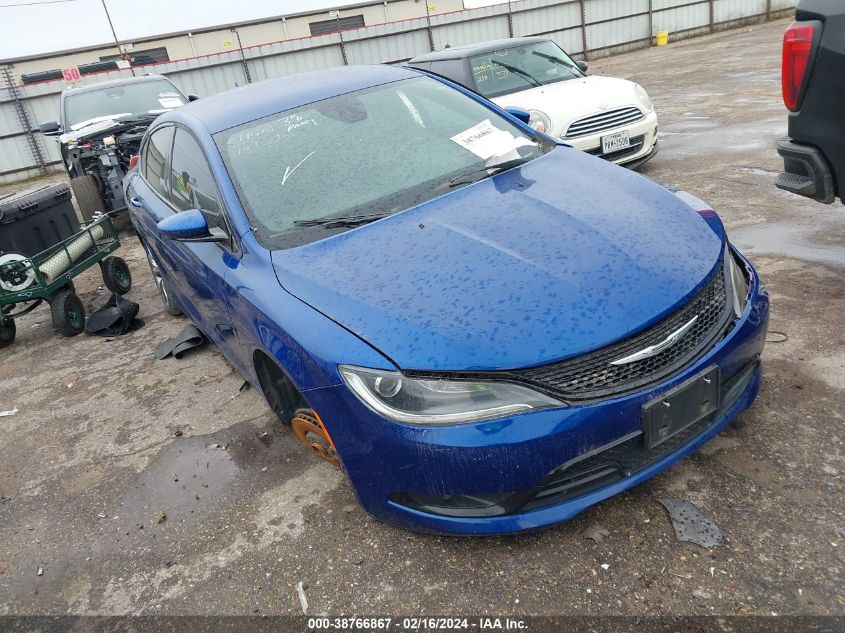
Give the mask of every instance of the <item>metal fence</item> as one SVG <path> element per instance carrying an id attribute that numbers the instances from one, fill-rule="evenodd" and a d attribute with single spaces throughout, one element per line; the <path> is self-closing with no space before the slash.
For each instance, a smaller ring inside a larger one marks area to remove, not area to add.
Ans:
<path id="1" fill-rule="evenodd" d="M 451 46 L 513 36 L 546 35 L 575 56 L 588 59 L 651 45 L 654 34 L 668 30 L 673 41 L 749 22 L 760 21 L 788 14 L 798 0 L 515 0 L 509 3 L 352 29 L 325 35 L 271 43 L 205 56 L 138 67 L 133 72 L 166 74 L 185 94 L 207 95 L 248 83 L 307 70 L 350 64 L 398 63 L 425 52 Z M 0 67 L 0 183 L 22 180 L 62 168 L 58 144 L 37 132 L 37 122 L 58 119 L 59 92 L 66 86 L 62 79 L 23 86 L 16 79 L 13 66 Z M 132 75 L 130 70 L 116 70 L 83 77 L 82 84 Z"/>

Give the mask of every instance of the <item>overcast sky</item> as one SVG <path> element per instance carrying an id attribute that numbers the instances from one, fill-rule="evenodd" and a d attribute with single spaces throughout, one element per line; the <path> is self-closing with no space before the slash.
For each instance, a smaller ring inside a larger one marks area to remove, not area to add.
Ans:
<path id="1" fill-rule="evenodd" d="M 238 2 L 230 0 L 106 0 L 118 38 L 122 40 L 133 40 L 165 33 L 190 30 L 230 23 L 313 10 L 325 10 L 358 4 L 362 0 L 249 0 Z M 105 15 L 101 0 L 0 0 L 0 60 L 108 43 L 113 40 Z M 508 0 L 467 0 L 467 6 L 478 6 Z"/>

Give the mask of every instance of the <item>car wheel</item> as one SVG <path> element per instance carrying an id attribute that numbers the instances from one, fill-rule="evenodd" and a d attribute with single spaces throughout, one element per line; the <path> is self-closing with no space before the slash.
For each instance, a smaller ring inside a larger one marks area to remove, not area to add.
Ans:
<path id="1" fill-rule="evenodd" d="M 0 349 L 12 343 L 16 335 L 16 328 L 14 320 L 10 318 L 6 319 L 0 319 Z"/>
<path id="2" fill-rule="evenodd" d="M 104 285 L 111 291 L 120 295 L 126 294 L 131 289 L 132 283 L 131 274 L 127 264 L 121 257 L 111 256 L 104 259 L 101 263 L 102 276 L 104 281 Z"/>
<path id="3" fill-rule="evenodd" d="M 97 181 L 92 174 L 86 174 L 81 176 L 75 177 L 70 180 L 70 185 L 78 207 L 84 221 L 90 222 L 96 213 L 106 213 L 106 208 Z"/>
<path id="4" fill-rule="evenodd" d="M 69 337 L 77 335 L 84 331 L 86 318 L 84 308 L 82 303 L 78 296 L 69 290 L 62 289 L 55 293 L 50 300 L 52 320 L 55 328 L 61 335 Z"/>
<path id="5" fill-rule="evenodd" d="M 168 283 L 164 278 L 161 270 L 155 258 L 152 254 L 148 247 L 144 245 L 145 251 L 153 278 L 167 313 L 173 316 L 177 316 L 184 314 L 173 296 Z"/>

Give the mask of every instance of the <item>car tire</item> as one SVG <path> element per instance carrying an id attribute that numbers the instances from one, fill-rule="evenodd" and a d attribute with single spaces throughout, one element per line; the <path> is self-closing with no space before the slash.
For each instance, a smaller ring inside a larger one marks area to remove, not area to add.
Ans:
<path id="1" fill-rule="evenodd" d="M 71 178 L 70 183 L 71 188 L 82 218 L 86 222 L 90 222 L 96 213 L 106 213 L 106 208 L 97 181 L 92 174 L 87 174 L 77 177 Z"/>
<path id="2" fill-rule="evenodd" d="M 86 318 L 84 308 L 82 302 L 76 294 L 66 289 L 61 289 L 53 295 L 50 301 L 52 321 L 55 328 L 61 335 L 68 337 L 75 336 L 84 331 Z"/>
<path id="3" fill-rule="evenodd" d="M 153 278 L 167 313 L 172 316 L 179 316 L 184 314 L 173 296 L 168 283 L 164 278 L 161 270 L 157 262 L 147 246 L 142 242 Z"/>
<path id="4" fill-rule="evenodd" d="M 110 256 L 101 261 L 101 268 L 104 285 L 111 291 L 117 294 L 122 295 L 128 293 L 132 286 L 132 282 L 131 273 L 127 264 L 122 258 L 114 256 Z"/>
<path id="5" fill-rule="evenodd" d="M 14 320 L 10 318 L 0 321 L 0 348 L 6 347 L 14 341 L 16 334 L 16 328 Z"/>

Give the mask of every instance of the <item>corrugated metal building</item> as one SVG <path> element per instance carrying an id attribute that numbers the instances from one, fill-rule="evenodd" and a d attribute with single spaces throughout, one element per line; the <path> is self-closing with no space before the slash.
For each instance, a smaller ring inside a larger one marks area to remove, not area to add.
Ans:
<path id="1" fill-rule="evenodd" d="M 223 25 L 186 32 L 169 33 L 120 43 L 123 54 L 135 65 L 176 60 L 230 51 L 240 48 L 334 32 L 340 29 L 354 28 L 421 17 L 432 14 L 464 9 L 463 0 L 401 0 L 313 0 L 309 2 L 286 3 L 312 8 L 305 11 L 284 12 L 285 7 L 281 7 L 279 17 Z M 98 46 L 22 58 L 2 59 L 0 64 L 14 63 L 17 76 L 27 84 L 61 77 L 61 69 L 76 66 L 83 72 L 103 70 L 105 62 L 116 60 L 121 54 L 114 42 Z"/>

